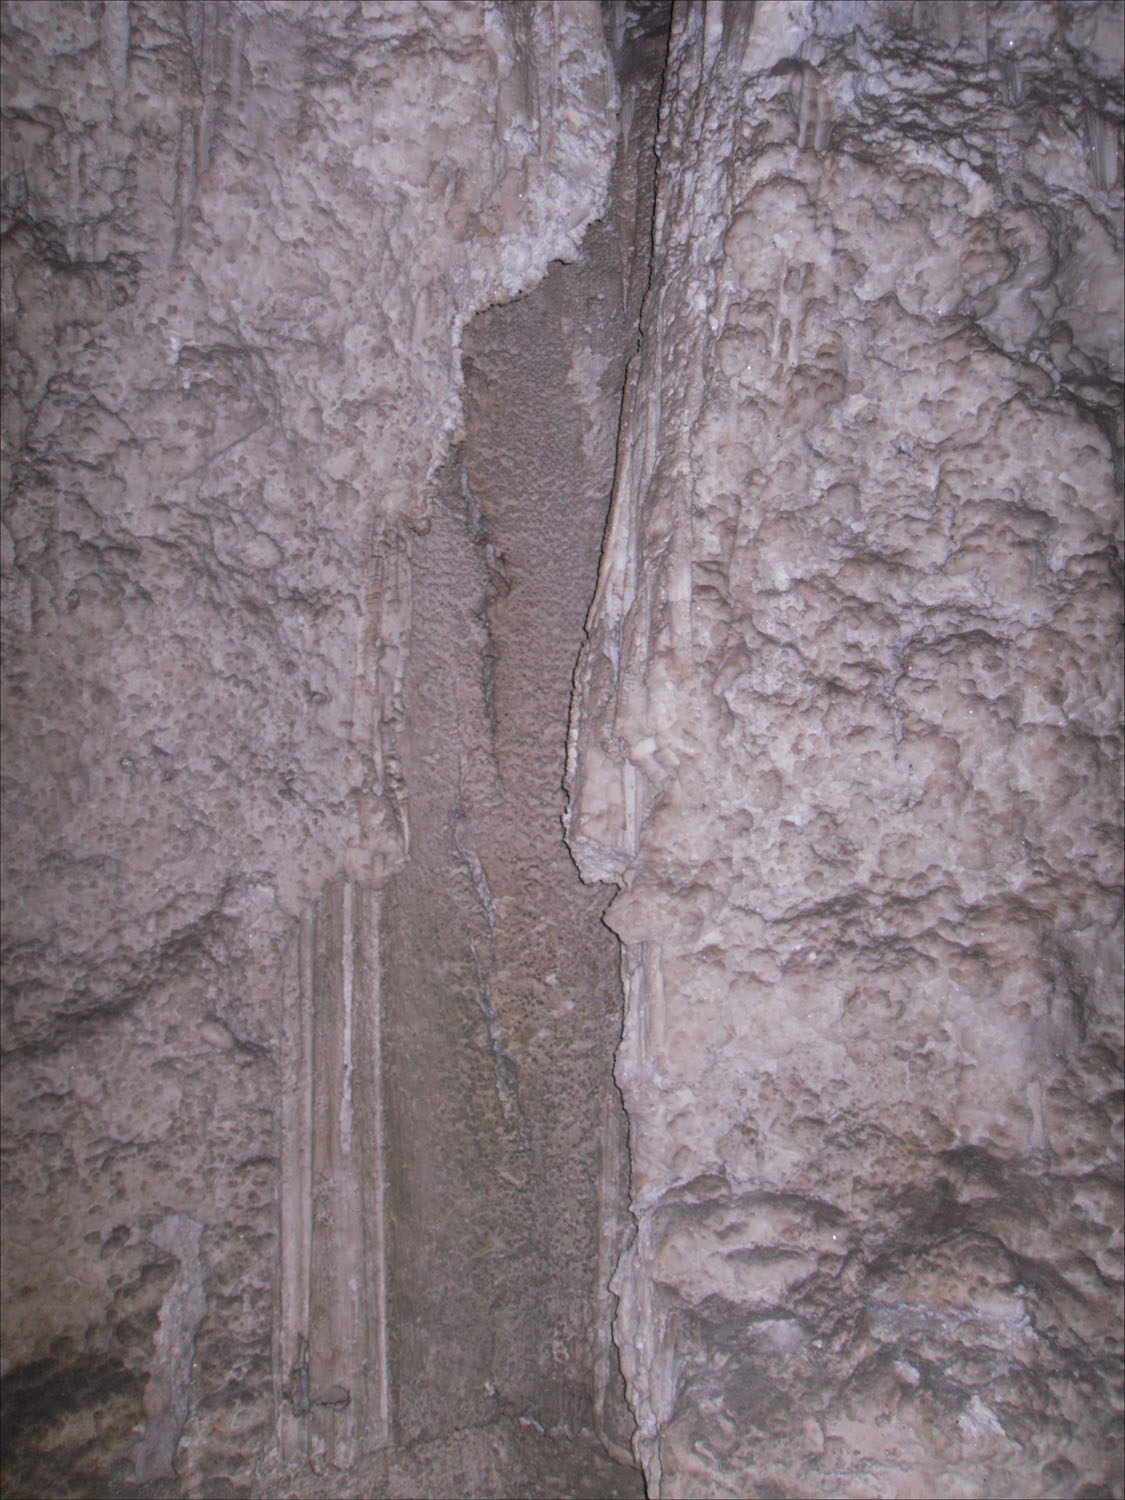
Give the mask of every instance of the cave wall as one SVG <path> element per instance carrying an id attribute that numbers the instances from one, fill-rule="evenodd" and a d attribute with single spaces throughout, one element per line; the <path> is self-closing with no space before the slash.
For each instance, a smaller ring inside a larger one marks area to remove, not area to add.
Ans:
<path id="1" fill-rule="evenodd" d="M 576 256 L 587 225 L 603 213 L 616 140 L 617 87 L 596 6 L 68 3 L 4 6 L 4 1299 L 5 1480 L 34 1492 L 171 1480 L 173 1466 L 198 1493 L 238 1480 L 277 1441 L 333 1468 L 387 1436 L 385 1285 L 378 1240 L 385 1167 L 378 1071 L 381 890 L 409 849 L 408 774 L 399 751 L 411 605 L 411 557 L 463 423 L 459 332 L 476 312 L 537 282 L 553 259 Z"/>
<path id="2" fill-rule="evenodd" d="M 650 1495 L 1052 1495 L 1121 1494 L 1121 720 L 1122 44 L 1120 8 L 1105 5 L 709 4 L 676 6 L 661 115 L 652 279 L 623 414 L 616 490 L 571 726 L 569 842 L 585 875 L 621 886 L 605 918 L 622 939 L 627 1011 L 616 1071 L 629 1116 L 635 1237 L 617 1269 L 618 1335 Z"/>
<path id="3" fill-rule="evenodd" d="M 638 1494 L 634 1449 L 651 1495 L 1065 1495 L 1120 1493 L 1122 116 L 1120 9 L 1111 5 L 690 0 L 664 5 L 9 0 L 3 11 L 3 1240 L 3 1479 L 10 1494 Z"/>
<path id="4" fill-rule="evenodd" d="M 402 1437 L 434 1436 L 450 1424 L 471 1425 L 498 1409 L 519 1410 L 551 1432 L 593 1425 L 591 1349 L 610 1333 L 608 1316 L 598 1314 L 599 1246 L 623 1208 L 622 1106 L 609 1066 L 622 1026 L 618 943 L 600 919 L 611 891 L 584 885 L 562 839 L 564 751 L 576 652 L 594 586 L 612 481 L 624 369 L 647 266 L 647 237 L 635 255 L 636 198 L 643 197 L 642 223 L 651 218 L 652 133 L 665 34 L 629 39 L 627 57 L 649 52 L 643 88 L 628 90 L 642 127 L 618 157 L 607 216 L 588 231 L 577 260 L 553 264 L 534 292 L 478 315 L 463 335 L 465 437 L 442 474 L 427 534 L 414 547 L 411 572 L 416 605 L 404 689 L 406 717 L 400 748 L 411 795 L 411 857 L 386 888 L 384 1045 L 390 1102 L 391 1336 L 399 1344 L 397 1410 Z M 622 1430 L 628 1418 L 611 1404 L 597 1419 Z"/>

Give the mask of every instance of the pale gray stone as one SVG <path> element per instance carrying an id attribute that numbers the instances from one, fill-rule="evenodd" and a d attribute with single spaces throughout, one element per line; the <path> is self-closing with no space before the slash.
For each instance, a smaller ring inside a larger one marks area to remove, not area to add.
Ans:
<path id="1" fill-rule="evenodd" d="M 1119 5 L 936 0 L 557 0 L 81 0 L 8 0 L 3 9 L 3 442 L 0 464 L 3 673 L 3 1484 L 16 1495 L 1057 1496 L 1121 1495 L 1122 929 L 1123 38 Z"/>
<path id="2" fill-rule="evenodd" d="M 1065 38 L 1070 15 L 1051 6 L 759 6 L 748 31 L 717 6 L 676 10 L 663 100 L 652 284 L 620 440 L 616 490 L 571 725 L 569 844 L 587 877 L 621 885 L 605 919 L 623 940 L 627 1014 L 616 1068 L 629 1116 L 635 1238 L 617 1268 L 618 1336 L 650 1493 L 664 1496 L 1114 1494 L 1119 1483 L 1120 1238 L 1122 981 L 1120 735 L 1122 235 L 1120 74 L 1106 87 L 1099 47 L 1120 48 L 1113 7 L 1082 7 L 1083 44 Z M 1113 1210 L 1075 1209 L 1091 1190 Z"/>

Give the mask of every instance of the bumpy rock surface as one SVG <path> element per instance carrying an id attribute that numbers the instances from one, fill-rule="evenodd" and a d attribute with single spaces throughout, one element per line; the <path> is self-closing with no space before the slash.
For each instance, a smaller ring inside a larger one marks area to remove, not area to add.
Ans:
<path id="1" fill-rule="evenodd" d="M 1122 85 L 1120 9 L 1108 4 L 7 0 L 3 44 L 4 1485 L 6 1494 L 959 1496 L 1120 1494 Z M 594 597 L 570 710 L 568 836 L 585 890 L 560 845 L 562 743 L 581 618 Z"/>
<path id="2" fill-rule="evenodd" d="M 459 334 L 475 312 L 536 282 L 553 258 L 575 256 L 586 226 L 603 211 L 616 138 L 616 85 L 597 7 L 301 3 L 36 3 L 4 5 L 4 836 L 4 1367 L 8 1482 L 40 1495 L 166 1475 L 172 1451 L 186 1485 L 214 1495 L 270 1446 L 282 1381 L 273 1349 L 278 1251 L 279 1104 L 300 1082 L 284 1072 L 286 1004 L 300 986 L 298 926 L 324 890 L 377 885 L 402 864 L 409 837 L 405 774 L 397 752 L 411 607 L 409 555 L 461 420 Z M 154 1230 L 170 1218 L 203 1227 L 190 1253 Z"/>
<path id="3" fill-rule="evenodd" d="M 1038 1496 L 1121 1493 L 1121 727 L 1122 37 L 1116 6 L 784 4 L 677 9 L 662 109 L 653 277 L 623 420 L 617 488 L 572 720 L 570 843 L 586 876 L 622 886 L 606 917 L 623 941 L 628 1010 L 617 1072 L 630 1118 L 635 1239 L 618 1269 L 618 1337 L 652 1495 Z"/>

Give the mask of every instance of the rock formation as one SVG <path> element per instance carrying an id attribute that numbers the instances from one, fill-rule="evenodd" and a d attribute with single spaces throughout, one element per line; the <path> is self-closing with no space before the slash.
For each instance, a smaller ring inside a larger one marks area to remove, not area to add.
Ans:
<path id="1" fill-rule="evenodd" d="M 102 1484 L 156 1473 L 134 1457 L 178 1261 L 149 1236 L 169 1213 L 198 1222 L 205 1298 L 176 1468 L 189 1488 L 241 1481 L 272 1448 L 341 1471 L 389 1436 L 392 1355 L 403 1362 L 395 1400 L 403 1437 L 418 1438 L 409 1395 L 428 1381 L 432 1436 L 509 1411 L 554 1426 L 520 1383 L 497 1377 L 491 1346 L 492 1272 L 521 1221 L 484 1202 L 485 1239 L 441 1227 L 478 1201 L 495 1124 L 465 1072 L 489 1079 L 514 1046 L 480 1012 L 500 976 L 428 975 L 444 1048 L 461 1029 L 460 1077 L 431 1051 L 429 1074 L 412 1076 L 404 953 L 380 954 L 384 897 L 413 837 L 425 848 L 426 746 L 410 788 L 401 753 L 416 547 L 444 523 L 451 450 L 464 439 L 460 333 L 474 314 L 531 286 L 604 214 L 617 134 L 618 87 L 596 7 L 114 3 L 4 6 L 5 588 L 5 1347 L 12 1482 Z M 605 1094 L 616 1030 L 616 955 L 597 918 L 605 896 L 583 890 L 561 843 L 561 762 L 570 678 L 608 500 L 618 393 L 608 388 L 607 472 L 597 478 L 567 625 L 545 816 L 603 959 L 600 990 L 577 954 L 553 991 L 529 962 L 539 1006 L 602 1051 L 589 1092 Z M 546 1368 L 565 1374 L 595 1280 L 593 1185 L 589 1226 L 556 1290 L 575 1327 L 546 1335 Z M 412 1162 L 455 1151 L 432 1086 L 465 1111 L 445 1204 L 406 1201 Z M 488 580 L 480 560 L 467 599 L 430 598 L 412 606 L 421 661 L 427 622 L 442 613 L 443 650 L 470 632 Z M 465 1305 L 451 1324 L 412 1304 L 414 1270 L 438 1264 L 433 1236 Z M 565 1086 L 535 1123 L 539 1191 L 550 1194 Z M 374 1056 L 383 1021 L 400 1088 Z M 472 851 L 466 791 L 452 841 Z M 512 1321 L 544 1316 L 528 1287 Z M 411 734 L 426 724 L 422 686 L 415 687 Z M 484 523 L 461 521 L 467 555 Z M 405 942 L 434 956 L 418 922 Z M 398 1273 L 386 1267 L 386 1237 L 397 1237 Z M 409 1138 L 388 1164 L 385 1136 Z"/>
<path id="2" fill-rule="evenodd" d="M 676 9 L 662 109 L 651 287 L 622 423 L 616 490 L 571 725 L 569 842 L 586 877 L 622 886 L 605 919 L 622 940 L 627 1009 L 617 1072 L 629 1117 L 635 1238 L 617 1271 L 618 1338 L 652 1495 L 1035 1495 L 1120 1493 L 1122 920 L 1120 903 L 1122 209 L 1120 12 L 1108 7 L 778 4 Z"/>
<path id="3" fill-rule="evenodd" d="M 11 1495 L 1120 1495 L 1122 917 L 1121 912 L 1122 38 L 1116 5 L 875 0 L 527 0 L 231 0 L 7 0 L 3 10 L 4 1487 Z"/>

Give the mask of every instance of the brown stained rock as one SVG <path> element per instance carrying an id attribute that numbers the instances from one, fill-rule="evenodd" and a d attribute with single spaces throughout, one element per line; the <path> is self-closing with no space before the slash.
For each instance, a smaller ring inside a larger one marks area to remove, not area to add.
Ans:
<path id="1" fill-rule="evenodd" d="M 614 462 L 620 396 L 633 323 L 647 277 L 647 241 L 634 230 L 651 212 L 652 140 L 663 35 L 635 35 L 631 26 L 622 68 L 635 132 L 618 157 L 611 186 L 611 215 L 588 232 L 578 261 L 554 265 L 534 292 L 483 314 L 464 330 L 466 434 L 414 557 L 415 620 L 405 686 L 404 762 L 411 764 L 411 861 L 389 884 L 383 927 L 388 1151 L 388 1323 L 401 1439 L 435 1445 L 452 1420 L 467 1428 L 502 1413 L 557 1442 L 598 1435 L 628 1464 L 631 1429 L 611 1334 L 614 1307 L 607 1283 L 625 1231 L 623 1117 L 610 1068 L 620 1029 L 619 951 L 600 919 L 608 892 L 585 889 L 562 840 L 562 776 L 576 646 L 594 585 Z M 639 1484 L 635 1472 L 617 1470 L 614 1485 Z"/>

